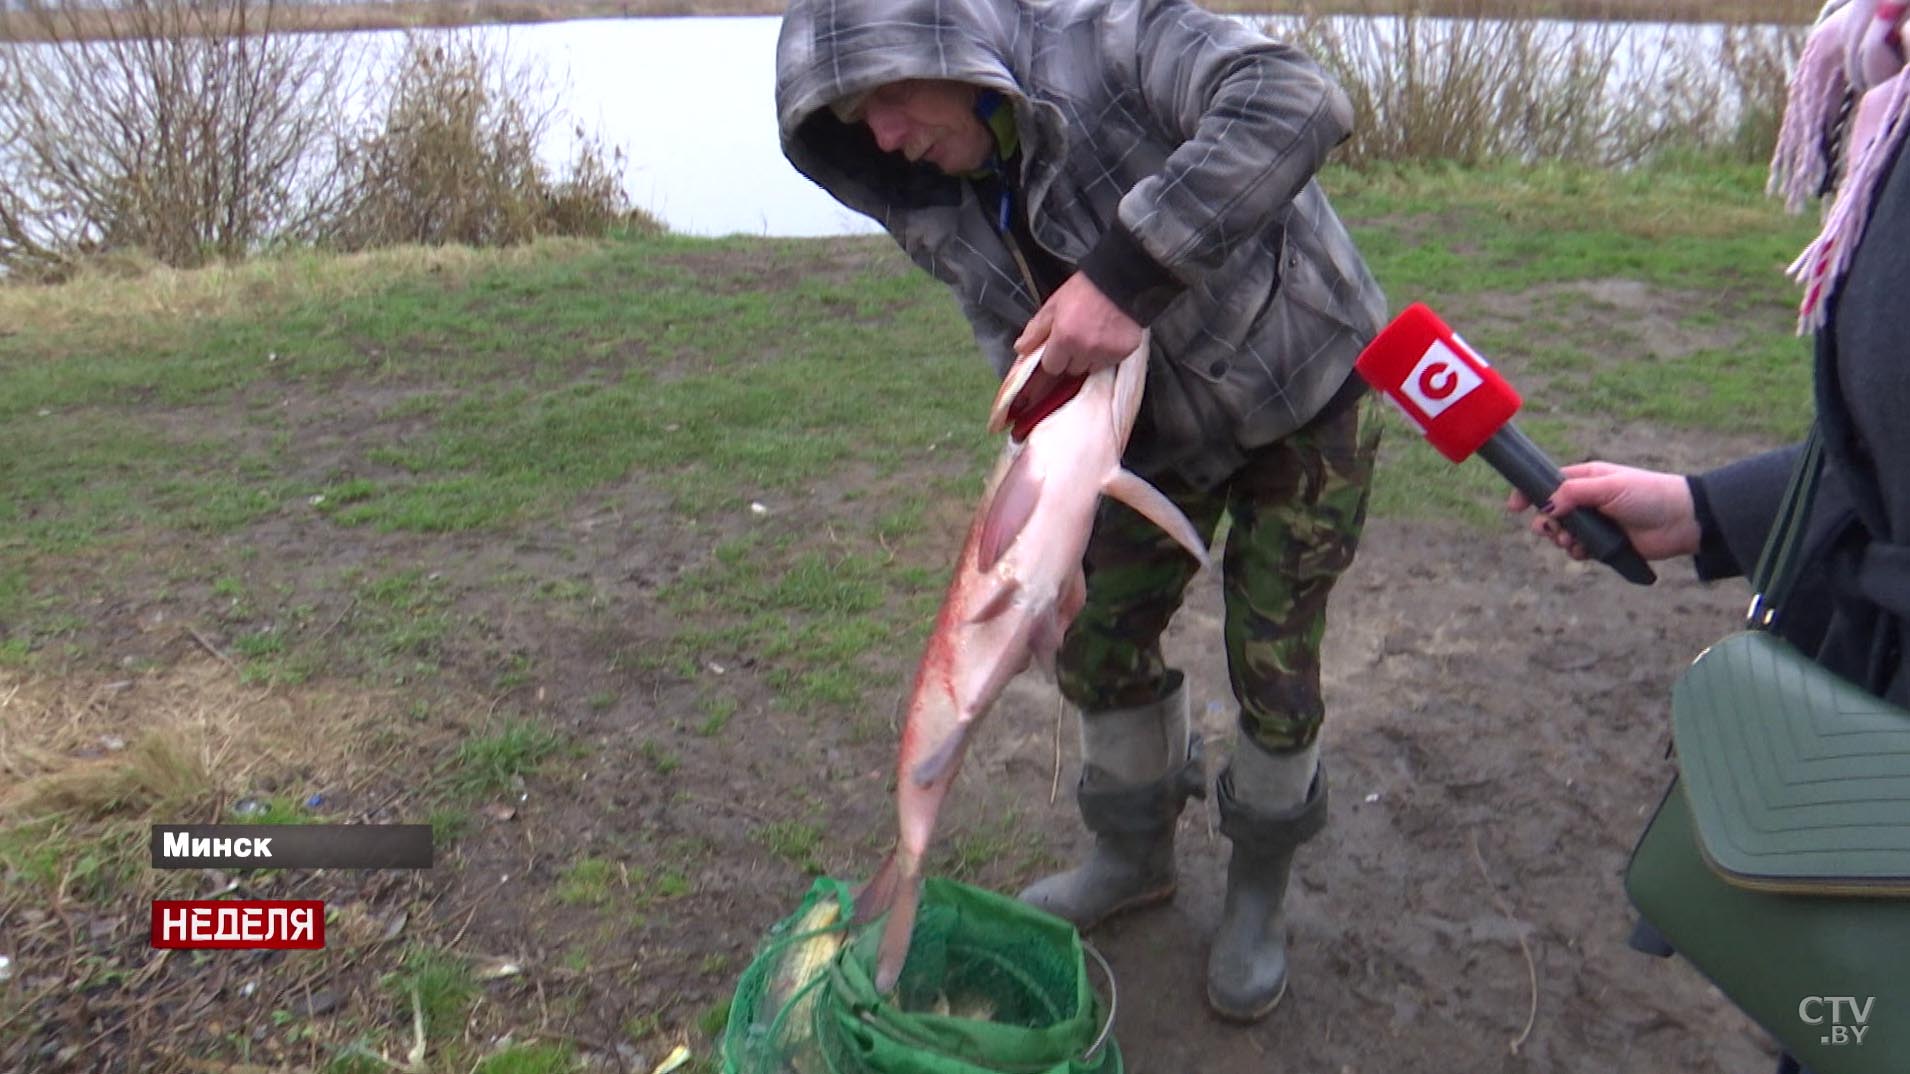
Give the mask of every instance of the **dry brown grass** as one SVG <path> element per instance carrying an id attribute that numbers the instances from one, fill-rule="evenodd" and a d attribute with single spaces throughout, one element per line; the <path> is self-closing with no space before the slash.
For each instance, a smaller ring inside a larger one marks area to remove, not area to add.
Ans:
<path id="1" fill-rule="evenodd" d="M 404 808 L 390 788 L 405 796 L 420 776 L 416 758 L 445 748 L 449 731 L 427 733 L 409 720 L 403 738 L 393 733 L 404 710 L 397 695 L 344 686 L 257 687 L 243 684 L 228 664 L 204 656 L 117 680 L 85 675 L 51 676 L 0 670 L 0 923 L 49 922 L 44 911 L 70 909 L 84 917 L 131 900 L 204 894 L 205 876 L 193 870 L 163 871 L 145 867 L 151 824 L 232 822 L 232 805 L 247 797 L 272 801 L 281 818 L 316 790 L 350 806 L 347 815 L 325 806 L 324 820 L 335 823 L 384 818 L 381 807 Z M 51 981 L 66 978 L 86 944 L 54 933 L 22 938 L 14 954 L 42 966 L 66 965 Z"/>
<path id="2" fill-rule="evenodd" d="M 259 314 L 302 302 L 330 303 L 384 290 L 399 280 L 431 278 L 451 288 L 475 273 L 501 268 L 528 267 L 577 255 L 585 241 L 548 236 L 519 246 L 486 250 L 457 245 L 392 247 L 354 253 L 323 253 L 310 250 L 274 251 L 242 262 L 214 264 L 197 269 L 177 269 L 135 254 L 97 257 L 81 261 L 72 275 L 60 283 L 35 286 L 0 286 L 0 324 L 28 339 L 45 339 L 53 346 L 109 351 L 150 345 L 156 333 L 200 319 Z"/>
<path id="3" fill-rule="evenodd" d="M 435 0 L 399 0 L 386 4 L 304 4 L 287 14 L 281 29 L 327 32 L 541 22 L 601 18 L 691 16 L 779 15 L 785 5 L 776 0 Z M 1808 23 L 1820 5 L 1809 0 L 1547 0 L 1540 8 L 1547 17 L 1652 21 L 1694 21 L 1740 23 Z M 1206 0 L 1203 5 L 1213 10 L 1246 14 L 1346 13 L 1371 9 L 1376 5 L 1354 0 Z M 37 32 L 23 21 L 0 15 L 0 40 L 36 40 Z M 1427 5 L 1410 0 L 1381 0 L 1377 9 L 1394 12 Z M 1477 11 L 1477 2 L 1450 0 L 1443 8 Z M 1522 0 L 1509 0 L 1506 12 L 1531 7 Z M 1430 9 L 1437 14 L 1443 7 L 1435 2 Z"/>
<path id="4" fill-rule="evenodd" d="M 12 959 L 17 978 L 0 989 L 0 1069 L 263 1070 L 268 1067 L 173 1061 L 205 1049 L 179 1043 L 194 1030 L 165 1012 L 210 1004 L 224 985 L 224 966 L 203 977 L 194 964 L 146 948 L 143 903 L 156 898 L 287 897 L 276 872 L 157 870 L 147 867 L 151 824 L 230 822 L 232 804 L 247 796 L 273 803 L 262 822 L 304 816 L 295 805 L 320 788 L 331 801 L 318 815 L 333 823 L 388 819 L 386 810 L 404 810 L 444 732 L 408 718 L 398 696 L 344 684 L 265 689 L 244 684 L 230 663 L 197 649 L 170 667 L 123 676 L 0 669 L 0 950 Z M 299 969 L 308 1001 L 315 978 L 348 993 L 354 960 L 371 944 L 392 938 L 392 920 L 374 897 L 339 900 L 328 916 L 327 952 Z M 304 871 L 296 882 L 300 897 L 328 896 L 334 890 Z M 269 1069 L 319 1069 L 315 1041 L 298 1065 L 273 1064 Z M 86 1047 L 99 1049 L 100 1066 L 71 1063 Z M 87 994 L 85 1014 L 72 1013 L 63 997 Z"/>
<path id="5" fill-rule="evenodd" d="M 351 787 L 376 777 L 391 758 L 365 751 L 370 729 L 397 709 L 394 697 L 349 688 L 262 688 L 243 684 L 229 666 L 209 658 L 115 680 L 88 676 L 42 677 L 0 670 L 0 827 L 49 819 L 86 826 L 103 822 L 213 822 L 231 801 L 273 785 L 295 789 Z"/>

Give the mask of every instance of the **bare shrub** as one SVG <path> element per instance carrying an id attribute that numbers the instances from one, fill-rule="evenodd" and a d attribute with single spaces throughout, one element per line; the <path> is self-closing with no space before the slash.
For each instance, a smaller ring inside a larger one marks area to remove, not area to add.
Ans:
<path id="1" fill-rule="evenodd" d="M 627 199 L 618 174 L 622 154 L 608 151 L 581 130 L 576 131 L 576 151 L 567 172 L 558 177 L 538 156 L 555 111 L 541 102 L 547 95 L 543 79 L 469 34 L 411 36 L 389 75 L 382 116 L 350 152 L 350 204 L 333 237 L 341 246 L 356 248 L 404 243 L 502 245 L 526 241 L 539 234 L 601 234 L 625 216 Z"/>
<path id="2" fill-rule="evenodd" d="M 0 47 L 0 273 L 57 276 L 91 251 L 138 250 L 168 264 L 186 266 L 244 254 L 267 241 L 313 235 L 335 208 L 336 100 L 351 73 L 341 41 L 273 32 L 280 9 L 267 0 L 125 0 L 102 8 L 26 0 L 11 15 L 11 23 L 30 25 L 41 43 Z"/>
<path id="3" fill-rule="evenodd" d="M 1473 19 L 1434 23 L 1415 13 L 1396 19 L 1374 16 L 1329 16 L 1312 13 L 1302 19 L 1296 41 L 1336 78 L 1352 100 L 1355 118 L 1353 137 L 1340 149 L 1344 159 L 1357 166 L 1383 160 L 1434 159 L 1471 163 L 1493 156 L 1498 138 L 1495 127 L 1506 80 L 1511 76 L 1512 24 L 1489 25 Z M 1436 25 L 1449 32 L 1433 32 Z"/>
<path id="4" fill-rule="evenodd" d="M 622 155 L 577 131 L 574 156 L 560 175 L 536 154 L 552 115 L 542 81 L 465 36 L 427 47 L 415 36 L 386 78 L 373 78 L 347 38 L 283 32 L 284 10 L 271 0 L 125 0 L 104 8 L 62 0 L 23 0 L 7 28 L 33 40 L 0 46 L 0 278 L 64 279 L 82 262 L 131 257 L 183 268 L 243 256 L 270 244 L 324 242 L 358 248 L 407 242 L 505 244 L 544 234 L 599 234 L 628 222 L 656 230 L 653 218 L 630 211 L 620 178 Z M 347 116 L 374 116 L 368 129 L 349 130 Z"/>
<path id="5" fill-rule="evenodd" d="M 544 208 L 543 231 L 549 234 L 576 236 L 602 235 L 619 226 L 652 233 L 665 230 L 661 221 L 649 213 L 631 206 L 621 176 L 625 157 L 619 148 L 606 155 L 603 149 L 579 126 L 574 131 L 577 148 L 567 172 L 546 190 L 543 201 Z"/>
<path id="6" fill-rule="evenodd" d="M 1725 152 L 1744 160 L 1768 152 L 1783 98 L 1786 74 L 1802 42 L 1803 28 L 1726 26 L 1715 43 L 1689 27 L 1544 19 L 1540 0 L 1501 2 L 1408 0 L 1386 5 L 1401 14 L 1303 15 L 1289 34 L 1343 85 L 1355 105 L 1355 132 L 1341 153 L 1355 167 L 1382 161 L 1443 160 L 1472 165 L 1495 161 L 1566 161 L 1603 166 L 1632 166 L 1672 151 Z"/>

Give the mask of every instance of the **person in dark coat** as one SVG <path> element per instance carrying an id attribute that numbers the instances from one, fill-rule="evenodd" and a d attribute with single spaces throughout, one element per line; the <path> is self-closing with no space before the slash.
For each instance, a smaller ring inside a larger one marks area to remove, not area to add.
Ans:
<path id="1" fill-rule="evenodd" d="M 1774 627 L 1778 633 L 1832 672 L 1899 706 L 1910 707 L 1904 636 L 1910 613 L 1910 409 L 1910 310 L 1902 292 L 1910 282 L 1910 165 L 1903 160 L 1906 127 L 1910 129 L 1910 74 L 1904 71 L 1904 8 L 1877 0 L 1831 0 L 1800 57 L 1773 166 L 1773 184 L 1796 208 L 1826 189 L 1836 189 L 1821 232 L 1792 267 L 1804 290 L 1798 330 L 1813 335 L 1815 411 L 1824 449 L 1821 476 L 1805 527 L 1801 574 Z M 1558 525 L 1559 516 L 1577 508 L 1594 507 L 1618 523 L 1648 560 L 1691 555 L 1701 580 L 1743 576 L 1755 569 L 1804 445 L 1798 443 L 1687 477 L 1594 461 L 1564 468 L 1566 479 L 1532 520 L 1532 528 L 1582 560 L 1587 553 Z M 1779 1074 L 1807 1074 L 1792 1056 L 1780 1054 Z M 1515 493 L 1507 506 L 1518 512 L 1533 506 Z"/>
<path id="2" fill-rule="evenodd" d="M 1814 333 L 1816 417 L 1824 440 L 1825 464 L 1806 532 L 1805 569 L 1778 628 L 1781 634 L 1841 676 L 1899 705 L 1910 706 L 1903 633 L 1910 616 L 1910 408 L 1910 303 L 1910 168 L 1901 164 L 1905 128 L 1910 126 L 1910 77 L 1902 73 L 1902 10 L 1860 1 L 1831 5 L 1800 60 L 1773 181 L 1788 192 L 1817 189 L 1836 164 L 1818 155 L 1841 139 L 1824 137 L 1820 123 L 1833 124 L 1846 85 L 1857 102 L 1844 144 L 1846 167 L 1824 229 L 1793 267 L 1806 289 L 1799 330 Z M 1618 523 L 1648 560 L 1691 555 L 1701 580 L 1743 576 L 1755 567 L 1802 446 L 1798 443 L 1687 477 L 1592 461 L 1564 468 L 1566 480 L 1532 521 L 1532 528 L 1580 559 L 1586 554 L 1556 521 L 1575 508 L 1594 507 Z M 1507 506 L 1519 512 L 1532 505 L 1515 493 Z"/>

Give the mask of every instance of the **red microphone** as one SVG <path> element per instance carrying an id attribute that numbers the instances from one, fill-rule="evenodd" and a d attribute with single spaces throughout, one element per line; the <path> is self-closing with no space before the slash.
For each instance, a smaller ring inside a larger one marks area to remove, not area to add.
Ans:
<path id="1" fill-rule="evenodd" d="M 1480 355 L 1424 304 L 1412 303 L 1370 342 L 1356 362 L 1357 373 L 1397 407 L 1445 457 L 1456 463 L 1476 453 L 1535 504 L 1545 502 L 1564 480 L 1556 465 L 1511 420 L 1522 404 L 1521 396 Z M 1636 584 L 1649 585 L 1657 576 L 1614 523 L 1592 508 L 1580 508 L 1560 517 L 1560 522 L 1591 555 Z"/>

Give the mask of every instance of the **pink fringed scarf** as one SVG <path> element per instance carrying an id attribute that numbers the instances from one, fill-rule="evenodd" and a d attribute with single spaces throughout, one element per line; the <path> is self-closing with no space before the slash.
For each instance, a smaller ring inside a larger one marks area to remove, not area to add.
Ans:
<path id="1" fill-rule="evenodd" d="M 1837 190 L 1821 231 L 1788 270 L 1805 287 L 1799 317 L 1800 335 L 1821 328 L 1827 303 L 1842 277 L 1862 231 L 1880 172 L 1910 123 L 1910 76 L 1904 75 L 1904 16 L 1910 0 L 1830 0 L 1798 59 L 1772 165 L 1769 188 L 1797 212 L 1832 179 Z M 1847 107 L 1851 109 L 1841 177 L 1832 175 L 1834 149 L 1827 145 L 1839 135 Z"/>

